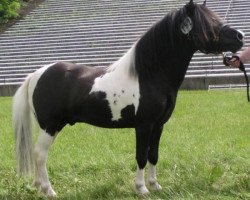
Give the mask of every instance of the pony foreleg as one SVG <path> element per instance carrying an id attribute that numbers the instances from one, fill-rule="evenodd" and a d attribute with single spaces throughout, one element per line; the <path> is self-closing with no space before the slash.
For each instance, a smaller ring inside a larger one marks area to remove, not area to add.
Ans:
<path id="1" fill-rule="evenodd" d="M 49 179 L 47 171 L 46 165 L 48 154 L 49 148 L 52 144 L 54 140 L 54 137 L 51 136 L 43 130 L 41 128 L 40 130 L 37 144 L 35 146 L 35 151 L 34 149 L 35 155 L 35 178 L 33 184 L 36 188 L 42 192 L 45 196 L 50 197 L 55 197 L 56 195 L 55 191 L 52 188 Z"/>
<path id="2" fill-rule="evenodd" d="M 158 161 L 158 152 L 160 139 L 163 128 L 163 126 L 155 126 L 152 132 L 151 138 L 149 146 L 148 159 L 149 163 L 148 174 L 148 178 L 147 183 L 150 189 L 159 191 L 163 189 L 162 188 L 158 182 L 156 176 L 156 165 Z"/>
<path id="3" fill-rule="evenodd" d="M 162 190 L 162 187 L 161 186 L 158 182 L 156 176 L 156 165 L 154 165 L 150 163 L 149 162 L 148 177 L 148 181 L 147 181 L 149 189 L 158 191 Z"/>
<path id="4" fill-rule="evenodd" d="M 143 196 L 148 194 L 149 192 L 145 184 L 144 175 L 144 169 L 140 169 L 138 165 L 137 169 L 135 181 L 135 189 L 136 193 Z"/>
<path id="5" fill-rule="evenodd" d="M 137 194 L 144 196 L 148 194 L 149 192 L 145 184 L 144 175 L 144 169 L 147 163 L 148 155 L 149 144 L 149 140 L 151 135 L 152 130 L 152 126 L 148 125 L 144 125 L 136 128 L 136 156 L 137 164 L 138 164 L 135 182 L 135 190 Z"/>

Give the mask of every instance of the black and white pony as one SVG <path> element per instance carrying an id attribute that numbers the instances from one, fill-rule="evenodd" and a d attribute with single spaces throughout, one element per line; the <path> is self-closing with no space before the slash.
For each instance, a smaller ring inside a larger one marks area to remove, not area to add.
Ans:
<path id="1" fill-rule="evenodd" d="M 58 62 L 41 68 L 29 76 L 15 94 L 13 106 L 13 120 L 15 135 L 18 172 L 22 174 L 30 174 L 34 172 L 34 185 L 47 196 L 56 196 L 49 180 L 46 165 L 48 151 L 56 136 L 66 124 L 73 125 L 78 122 L 83 122 L 104 128 L 135 128 L 136 136 L 136 158 L 138 166 L 135 181 L 135 189 L 138 194 L 144 195 L 149 192 L 147 188 L 155 190 L 162 189 L 156 178 L 156 166 L 158 159 L 158 147 L 164 124 L 168 121 L 174 109 L 178 91 L 183 80 L 190 61 L 194 53 L 198 50 L 205 53 L 220 53 L 224 51 L 230 51 L 235 52 L 243 46 L 243 34 L 228 26 L 224 26 L 216 14 L 207 8 L 205 4 L 199 5 L 190 0 L 185 6 L 168 14 L 145 33 L 131 48 L 123 57 L 109 67 L 92 67 L 65 62 Z M 38 139 L 33 152 L 31 120 L 33 114 L 40 127 Z M 149 171 L 146 188 L 144 177 L 144 169 L 148 161 Z"/>

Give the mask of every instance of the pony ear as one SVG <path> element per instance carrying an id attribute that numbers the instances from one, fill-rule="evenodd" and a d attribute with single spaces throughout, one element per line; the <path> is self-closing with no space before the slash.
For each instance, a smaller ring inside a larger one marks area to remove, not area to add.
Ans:
<path id="1" fill-rule="evenodd" d="M 191 18 L 190 17 L 186 17 L 183 21 L 180 26 L 181 32 L 186 35 L 190 33 L 189 32 L 192 30 L 193 26 L 193 23 Z"/>
<path id="2" fill-rule="evenodd" d="M 203 2 L 203 5 L 206 6 L 206 0 Z"/>
<path id="3" fill-rule="evenodd" d="M 192 17 L 194 15 L 195 5 L 193 1 L 194 0 L 190 0 L 190 2 L 185 6 L 186 8 L 187 17 L 181 22 L 180 27 L 181 32 L 186 35 L 192 30 L 193 26 L 193 22 L 191 18 L 189 17 Z"/>

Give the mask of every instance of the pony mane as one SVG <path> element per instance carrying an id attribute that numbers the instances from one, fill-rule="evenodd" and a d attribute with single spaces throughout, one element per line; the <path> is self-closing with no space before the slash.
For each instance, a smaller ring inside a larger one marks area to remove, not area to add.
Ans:
<path id="1" fill-rule="evenodd" d="M 141 75 L 145 75 L 149 76 L 156 73 L 152 73 L 152 71 L 159 71 L 158 75 L 159 74 L 164 71 L 169 70 L 168 67 L 176 67 L 176 65 L 180 66 L 183 65 L 186 69 L 194 53 L 198 50 L 195 45 L 188 37 L 188 35 L 184 35 L 180 30 L 180 26 L 184 19 L 189 16 L 193 21 L 194 26 L 190 33 L 195 35 L 200 42 L 200 43 L 205 44 L 209 39 L 209 34 L 217 35 L 217 30 L 214 30 L 214 27 L 216 27 L 221 23 L 218 17 L 214 12 L 210 10 L 204 5 L 200 5 L 193 3 L 192 4 L 188 3 L 183 7 L 179 9 L 168 13 L 165 17 L 150 28 L 142 37 L 137 43 L 135 48 L 135 64 L 136 72 Z M 184 63 L 180 63 L 180 56 L 182 56 Z"/>
<path id="2" fill-rule="evenodd" d="M 195 35 L 202 44 L 206 43 L 209 39 L 209 35 L 207 34 L 212 34 L 212 37 L 216 37 L 219 32 L 219 30 L 214 28 L 222 26 L 222 23 L 218 15 L 214 12 L 203 5 L 199 5 L 195 4 L 195 6 L 193 18 L 194 26 L 193 31 Z"/>

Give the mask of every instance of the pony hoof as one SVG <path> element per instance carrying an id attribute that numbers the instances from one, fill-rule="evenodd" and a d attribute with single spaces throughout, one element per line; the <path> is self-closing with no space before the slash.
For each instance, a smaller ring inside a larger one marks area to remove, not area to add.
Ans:
<path id="1" fill-rule="evenodd" d="M 161 185 L 156 181 L 154 182 L 148 182 L 149 189 L 156 191 L 161 191 L 162 189 Z"/>
<path id="2" fill-rule="evenodd" d="M 51 186 L 44 186 L 42 187 L 41 188 L 41 193 L 48 198 L 53 198 L 57 196 L 56 192 L 53 190 Z"/>
<path id="3" fill-rule="evenodd" d="M 53 198 L 57 197 L 57 196 L 56 192 L 52 189 L 50 190 L 48 190 L 46 196 L 48 198 Z"/>
<path id="4" fill-rule="evenodd" d="M 140 196 L 145 197 L 149 194 L 149 191 L 145 185 L 136 185 L 135 188 L 136 193 Z"/>

